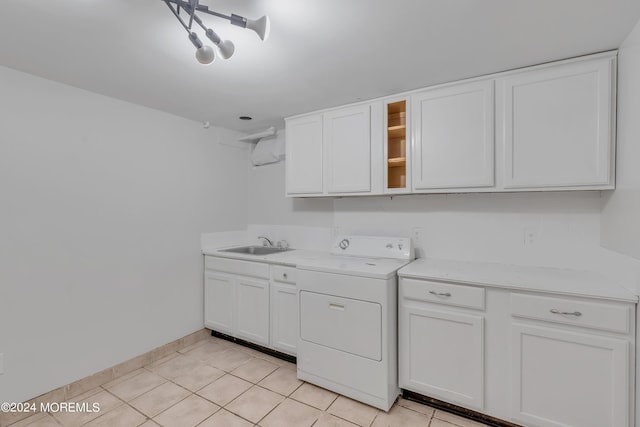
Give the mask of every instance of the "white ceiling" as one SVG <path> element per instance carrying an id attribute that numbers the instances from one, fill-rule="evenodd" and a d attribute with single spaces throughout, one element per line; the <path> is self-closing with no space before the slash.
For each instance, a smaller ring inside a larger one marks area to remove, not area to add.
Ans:
<path id="1" fill-rule="evenodd" d="M 268 13 L 272 23 L 271 37 L 263 44 L 253 32 L 230 26 L 227 21 L 203 15 L 204 21 L 223 37 L 236 43 L 236 55 L 226 62 L 218 58 L 210 67 L 198 64 L 186 33 L 161 0 L 3 0 L 0 5 L 0 64 L 74 86 L 190 118 L 241 131 L 255 131 L 270 125 L 281 127 L 286 116 L 459 79 L 617 48 L 640 18 L 640 0 L 252 0 L 200 0 L 214 10 L 255 18 Z M 255 117 L 250 123 L 237 120 L 241 114 Z"/>

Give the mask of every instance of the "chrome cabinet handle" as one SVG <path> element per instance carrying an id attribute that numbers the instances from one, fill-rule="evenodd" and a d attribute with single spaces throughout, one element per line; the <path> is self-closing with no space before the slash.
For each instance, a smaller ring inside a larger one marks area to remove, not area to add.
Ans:
<path id="1" fill-rule="evenodd" d="M 341 311 L 345 311 L 345 306 L 341 304 L 333 303 L 329 303 L 329 308 L 335 310 Z"/>
<path id="2" fill-rule="evenodd" d="M 434 291 L 429 291 L 429 293 L 438 296 L 451 297 L 451 293 L 447 292 L 443 293 L 439 293 Z"/>
<path id="3" fill-rule="evenodd" d="M 555 309 L 551 309 L 550 311 L 552 314 L 565 315 L 575 316 L 578 317 L 582 315 L 582 313 L 578 311 L 572 312 L 566 312 Z"/>

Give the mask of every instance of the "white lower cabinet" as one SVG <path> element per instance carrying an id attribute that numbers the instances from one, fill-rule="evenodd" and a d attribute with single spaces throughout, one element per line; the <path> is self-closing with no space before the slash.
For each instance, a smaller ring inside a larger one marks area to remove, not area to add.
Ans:
<path id="1" fill-rule="evenodd" d="M 271 294 L 271 344 L 274 349 L 292 355 L 296 355 L 297 351 L 297 344 L 299 325 L 297 290 L 295 282 L 295 276 L 296 272 L 295 268 L 287 267 L 273 266 L 272 271 Z"/>
<path id="2" fill-rule="evenodd" d="M 401 353 L 400 387 L 478 410 L 483 410 L 483 378 L 484 374 L 483 357 L 484 320 L 482 316 L 462 314 L 449 311 L 404 307 L 401 314 L 402 330 L 400 337 L 401 349 L 406 344 L 406 351 Z"/>
<path id="3" fill-rule="evenodd" d="M 629 369 L 629 341 L 624 339 L 566 330 L 557 327 L 537 326 L 516 323 L 512 325 L 511 347 L 512 351 L 511 394 L 511 407 L 514 421 L 529 426 L 559 427 L 564 426 L 596 427 L 607 426 L 629 426 L 629 384 L 632 379 Z"/>
<path id="4" fill-rule="evenodd" d="M 511 297 L 511 375 L 511 412 L 513 420 L 528 426 L 553 427 L 567 426 L 596 427 L 602 426 L 625 427 L 630 425 L 633 370 L 631 362 L 634 326 L 632 305 L 628 304 L 544 295 L 536 295 L 512 292 Z"/>
<path id="5" fill-rule="evenodd" d="M 447 281 L 401 277 L 399 299 L 399 382 L 401 388 L 528 427 L 629 427 L 634 425 L 635 377 L 635 303 L 596 298 L 463 285 Z"/>
<path id="6" fill-rule="evenodd" d="M 205 326 L 212 329 L 229 334 L 233 334 L 233 302 L 235 298 L 235 286 L 233 277 L 229 275 L 215 272 L 207 271 L 205 274 L 205 286 L 204 290 L 205 304 Z"/>
<path id="7" fill-rule="evenodd" d="M 269 346 L 269 268 L 266 264 L 205 256 L 205 285 L 204 296 L 205 326 L 213 330 L 263 345 Z"/>
<path id="8" fill-rule="evenodd" d="M 236 319 L 236 336 L 240 338 L 266 346 L 269 346 L 269 282 L 265 280 L 252 279 L 240 277 L 236 283 L 236 302 L 235 306 L 237 310 Z"/>
<path id="9" fill-rule="evenodd" d="M 401 388 L 420 393 L 452 403 L 481 411 L 484 407 L 484 316 L 482 312 L 454 307 L 448 305 L 462 303 L 473 304 L 476 297 L 483 299 L 483 295 L 470 295 L 464 293 L 469 287 L 458 287 L 430 281 L 423 281 L 408 279 L 400 279 L 399 337 L 399 380 Z"/>
<path id="10" fill-rule="evenodd" d="M 204 293 L 204 323 L 206 328 L 291 355 L 295 355 L 298 332 L 298 307 L 295 280 L 295 268 L 255 262 L 205 256 Z"/>

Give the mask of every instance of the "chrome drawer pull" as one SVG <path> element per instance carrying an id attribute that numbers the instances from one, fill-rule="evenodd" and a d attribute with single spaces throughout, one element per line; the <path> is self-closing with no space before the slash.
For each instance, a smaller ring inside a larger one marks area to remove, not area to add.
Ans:
<path id="1" fill-rule="evenodd" d="M 434 291 L 429 291 L 429 293 L 438 296 L 451 297 L 451 293 L 447 292 L 443 293 L 439 293 Z"/>
<path id="2" fill-rule="evenodd" d="M 582 313 L 578 311 L 572 312 L 566 312 L 560 311 L 556 309 L 552 309 L 549 311 L 553 314 L 565 315 L 569 315 L 578 317 L 582 315 Z"/>

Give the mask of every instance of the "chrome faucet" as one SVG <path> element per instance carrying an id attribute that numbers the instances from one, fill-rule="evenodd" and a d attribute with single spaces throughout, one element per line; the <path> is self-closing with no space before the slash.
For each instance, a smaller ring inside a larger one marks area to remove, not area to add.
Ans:
<path id="1" fill-rule="evenodd" d="M 264 236 L 258 236 L 258 239 L 264 239 L 263 246 L 274 247 L 274 245 L 272 241 L 268 238 Z"/>

